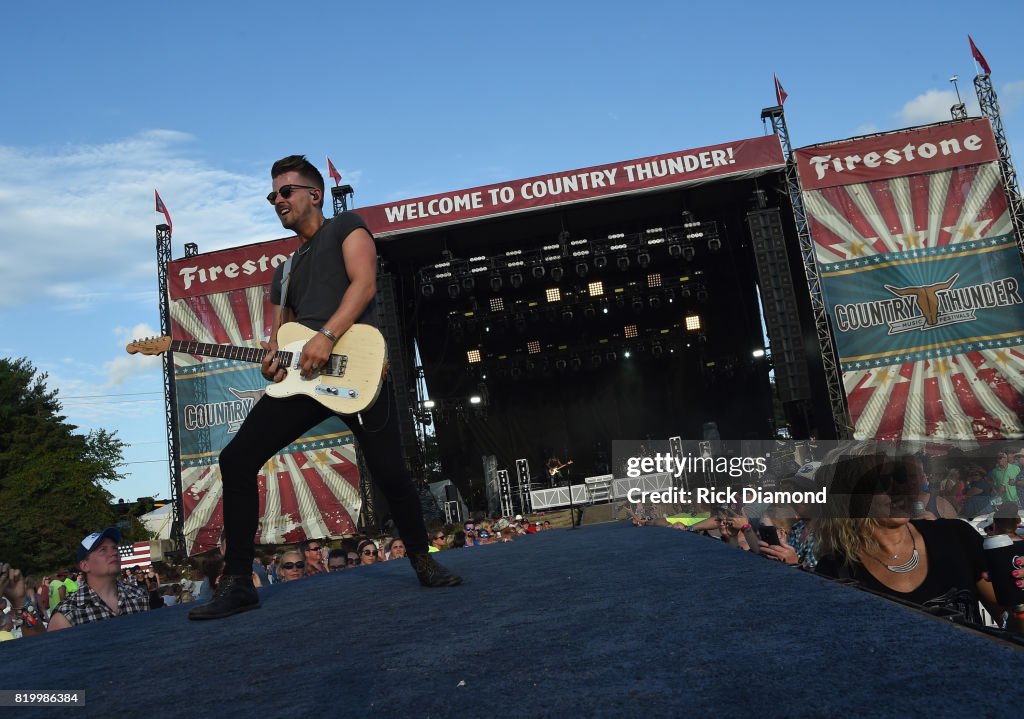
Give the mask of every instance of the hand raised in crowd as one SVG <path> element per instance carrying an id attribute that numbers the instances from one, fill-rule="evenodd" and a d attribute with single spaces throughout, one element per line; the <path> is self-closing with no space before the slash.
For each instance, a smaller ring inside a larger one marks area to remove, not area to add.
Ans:
<path id="1" fill-rule="evenodd" d="M 19 607 L 24 601 L 26 597 L 26 590 L 25 579 L 20 569 L 17 569 L 6 563 L 0 563 L 0 593 L 8 598 L 15 607 Z"/>

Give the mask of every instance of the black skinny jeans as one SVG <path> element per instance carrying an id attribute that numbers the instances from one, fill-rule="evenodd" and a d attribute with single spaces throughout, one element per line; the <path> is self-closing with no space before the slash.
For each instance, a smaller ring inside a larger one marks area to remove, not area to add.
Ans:
<path id="1" fill-rule="evenodd" d="M 223 511 L 227 549 L 224 574 L 248 576 L 252 570 L 259 506 L 257 476 L 263 465 L 279 451 L 316 425 L 332 416 L 332 412 L 311 398 L 301 395 L 283 399 L 263 396 L 250 411 L 236 435 L 220 454 L 219 462 L 223 485 Z M 397 413 L 389 376 L 374 406 L 361 414 L 362 422 L 356 417 L 345 418 L 362 452 L 373 479 L 388 502 L 398 531 L 410 554 L 427 551 L 426 532 L 419 496 L 403 461 Z"/>

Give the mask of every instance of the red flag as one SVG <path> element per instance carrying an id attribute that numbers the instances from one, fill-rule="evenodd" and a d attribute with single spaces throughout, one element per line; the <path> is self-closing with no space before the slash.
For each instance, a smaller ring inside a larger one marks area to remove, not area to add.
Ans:
<path id="1" fill-rule="evenodd" d="M 773 74 L 774 80 L 777 103 L 777 105 L 782 106 L 789 95 L 786 93 L 778 79 L 777 74 Z"/>
<path id="2" fill-rule="evenodd" d="M 991 70 L 986 60 L 975 44 L 970 35 L 968 36 L 972 54 L 974 58 L 979 64 L 986 74 L 991 74 Z"/>
<path id="3" fill-rule="evenodd" d="M 155 189 L 155 211 L 163 214 L 165 218 L 170 232 L 172 228 L 172 224 L 170 215 L 158 192 Z"/>
<path id="4" fill-rule="evenodd" d="M 328 156 L 327 160 L 329 172 L 329 174 L 334 180 L 337 187 L 340 183 L 342 177 L 333 164 Z"/>

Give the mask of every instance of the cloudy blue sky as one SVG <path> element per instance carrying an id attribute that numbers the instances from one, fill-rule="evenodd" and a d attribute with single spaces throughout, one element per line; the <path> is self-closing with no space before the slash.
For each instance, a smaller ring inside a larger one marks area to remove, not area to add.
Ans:
<path id="1" fill-rule="evenodd" d="M 1024 4 L 992 1 L 980 9 L 952 2 L 769 3 L 587 2 L 298 3 L 220 2 L 133 3 L 16 3 L 6 8 L 0 97 L 0 356 L 28 358 L 58 391 L 69 420 L 83 429 L 108 427 L 131 445 L 126 454 L 128 478 L 109 487 L 117 498 L 170 493 L 159 360 L 125 355 L 128 338 L 157 333 L 154 188 L 158 188 L 174 219 L 174 257 L 191 241 L 206 251 L 283 236 L 266 200 L 269 164 L 285 154 L 305 153 L 325 171 L 328 154 L 355 189 L 359 206 L 762 135 L 760 108 L 773 104 L 772 72 L 777 72 L 788 93 L 787 119 L 797 146 L 945 119 L 955 96 L 948 78 L 957 73 L 965 100 L 976 111 L 967 33 L 971 33 L 991 64 L 1011 143 L 1024 147 L 1024 58 L 1019 50 Z"/>

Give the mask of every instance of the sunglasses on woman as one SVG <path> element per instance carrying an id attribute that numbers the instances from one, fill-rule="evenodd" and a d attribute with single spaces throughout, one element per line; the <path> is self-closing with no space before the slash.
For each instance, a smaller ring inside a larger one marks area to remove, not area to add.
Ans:
<path id="1" fill-rule="evenodd" d="M 281 564 L 281 568 L 286 570 L 297 569 L 302 569 L 306 566 L 304 561 L 298 561 L 296 562 L 288 562 Z"/>

